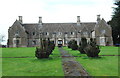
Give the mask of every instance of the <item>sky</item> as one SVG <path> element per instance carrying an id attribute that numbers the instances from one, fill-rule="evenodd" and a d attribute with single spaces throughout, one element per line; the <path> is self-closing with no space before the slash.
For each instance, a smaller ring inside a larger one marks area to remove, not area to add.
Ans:
<path id="1" fill-rule="evenodd" d="M 77 22 L 77 16 L 81 16 L 80 17 L 81 22 L 96 22 L 97 16 L 99 13 L 101 16 L 101 18 L 103 18 L 107 21 L 111 20 L 111 18 L 113 14 L 113 8 L 111 7 L 114 7 L 113 2 L 114 4 L 114 0 L 1 0 L 0 3 L 0 35 L 5 35 L 5 41 L 1 43 L 4 44 L 8 43 L 7 42 L 8 34 L 8 28 L 13 24 L 16 19 L 18 19 L 18 16 L 23 16 L 23 23 L 38 23 L 38 17 L 41 16 L 42 18 L 43 23 L 58 23 Z"/>

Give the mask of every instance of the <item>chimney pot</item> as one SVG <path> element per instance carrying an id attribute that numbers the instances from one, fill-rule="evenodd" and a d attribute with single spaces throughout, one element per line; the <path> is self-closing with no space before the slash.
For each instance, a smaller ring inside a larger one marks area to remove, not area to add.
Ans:
<path id="1" fill-rule="evenodd" d="M 42 17 L 39 17 L 39 22 L 37 23 L 42 24 Z"/>
<path id="2" fill-rule="evenodd" d="M 77 16 L 77 25 L 80 25 L 81 20 L 80 22 L 80 16 Z"/>
<path id="3" fill-rule="evenodd" d="M 101 20 L 100 15 L 101 14 L 97 15 L 97 22 L 99 22 Z"/>
<path id="4" fill-rule="evenodd" d="M 18 16 L 19 18 L 19 20 L 22 24 L 23 20 L 22 22 L 22 16 Z"/>

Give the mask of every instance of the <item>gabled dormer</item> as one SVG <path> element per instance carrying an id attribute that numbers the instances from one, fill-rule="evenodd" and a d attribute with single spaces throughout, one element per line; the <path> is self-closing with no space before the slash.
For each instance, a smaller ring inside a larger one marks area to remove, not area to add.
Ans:
<path id="1" fill-rule="evenodd" d="M 89 32 L 88 28 L 84 26 L 81 31 L 81 36 L 84 37 L 88 38 L 89 36 Z"/>

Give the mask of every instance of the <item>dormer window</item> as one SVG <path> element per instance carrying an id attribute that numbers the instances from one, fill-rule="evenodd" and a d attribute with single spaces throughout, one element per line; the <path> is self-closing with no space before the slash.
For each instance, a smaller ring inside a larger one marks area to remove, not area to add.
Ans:
<path id="1" fill-rule="evenodd" d="M 70 35 L 74 35 L 75 33 L 74 32 L 70 32 Z"/>
<path id="2" fill-rule="evenodd" d="M 45 35 L 49 35 L 49 33 L 47 32 L 45 32 Z"/>
<path id="3" fill-rule="evenodd" d="M 83 32 L 83 36 L 86 37 L 88 37 L 88 32 Z"/>
<path id="4" fill-rule="evenodd" d="M 62 35 L 61 31 L 60 33 L 59 31 L 58 35 Z"/>

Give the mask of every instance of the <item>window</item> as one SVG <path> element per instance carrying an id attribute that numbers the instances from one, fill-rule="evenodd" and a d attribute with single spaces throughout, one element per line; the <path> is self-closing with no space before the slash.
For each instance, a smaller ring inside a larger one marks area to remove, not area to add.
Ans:
<path id="1" fill-rule="evenodd" d="M 53 32 L 52 35 L 54 38 L 56 36 L 56 32 Z"/>
<path id="2" fill-rule="evenodd" d="M 66 44 L 69 42 L 66 40 L 65 43 Z"/>
<path id="3" fill-rule="evenodd" d="M 55 37 L 55 34 L 52 34 L 53 37 Z"/>
<path id="4" fill-rule="evenodd" d="M 19 35 L 19 31 L 17 30 L 15 34 L 17 37 Z"/>
<path id="5" fill-rule="evenodd" d="M 35 32 L 33 32 L 33 35 L 35 35 Z"/>
<path id="6" fill-rule="evenodd" d="M 18 40 L 14 40 L 14 44 L 19 45 L 20 43 L 20 41 Z"/>
<path id="7" fill-rule="evenodd" d="M 86 37 L 88 37 L 88 32 L 83 32 L 83 36 Z"/>
<path id="8" fill-rule="evenodd" d="M 65 34 L 65 38 L 66 37 L 69 35 Z"/>
<path id="9" fill-rule="evenodd" d="M 75 33 L 74 32 L 70 32 L 70 35 L 74 35 Z"/>
<path id="10" fill-rule="evenodd" d="M 92 38 L 95 38 L 95 31 L 93 31 L 92 34 Z"/>
<path id="11" fill-rule="evenodd" d="M 49 33 L 47 32 L 45 32 L 44 35 L 49 35 Z"/>
<path id="12" fill-rule="evenodd" d="M 106 43 L 105 38 L 106 37 L 100 37 L 100 45 L 101 45 L 105 46 Z"/>
<path id="13" fill-rule="evenodd" d="M 105 34 L 106 31 L 105 30 L 101 30 L 101 34 Z"/>
<path id="14" fill-rule="evenodd" d="M 62 35 L 61 31 L 60 33 L 59 31 L 58 35 Z"/>
<path id="15" fill-rule="evenodd" d="M 16 40 L 16 44 L 19 44 L 19 40 Z"/>
<path id="16" fill-rule="evenodd" d="M 58 44 L 62 44 L 62 40 L 58 40 Z"/>
<path id="17" fill-rule="evenodd" d="M 36 41 L 33 41 L 32 44 L 35 45 L 36 45 Z"/>

